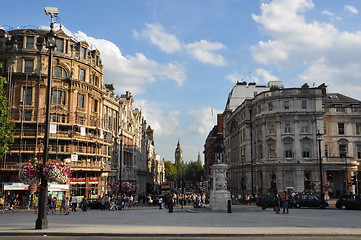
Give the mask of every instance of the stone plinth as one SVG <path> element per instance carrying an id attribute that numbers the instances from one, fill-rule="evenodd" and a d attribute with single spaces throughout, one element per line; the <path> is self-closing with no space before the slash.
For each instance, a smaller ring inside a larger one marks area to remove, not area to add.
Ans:
<path id="1" fill-rule="evenodd" d="M 227 185 L 226 174 L 228 168 L 228 164 L 218 163 L 220 164 L 216 164 L 211 167 L 213 176 L 213 184 L 212 189 L 210 195 L 210 206 L 213 211 L 227 211 L 228 209 L 228 200 L 230 200 L 230 193 L 227 189 Z"/>

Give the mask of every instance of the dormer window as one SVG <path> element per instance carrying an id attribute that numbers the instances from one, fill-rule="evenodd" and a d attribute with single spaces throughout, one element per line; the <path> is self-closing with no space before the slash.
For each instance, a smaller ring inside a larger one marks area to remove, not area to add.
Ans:
<path id="1" fill-rule="evenodd" d="M 58 38 L 56 40 L 56 48 L 55 50 L 59 52 L 64 52 L 64 39 Z"/>
<path id="2" fill-rule="evenodd" d="M 33 49 L 34 47 L 34 36 L 27 36 L 26 39 L 26 48 L 29 49 Z"/>
<path id="3" fill-rule="evenodd" d="M 85 47 L 81 47 L 80 50 L 80 56 L 82 59 L 86 59 L 86 48 Z"/>

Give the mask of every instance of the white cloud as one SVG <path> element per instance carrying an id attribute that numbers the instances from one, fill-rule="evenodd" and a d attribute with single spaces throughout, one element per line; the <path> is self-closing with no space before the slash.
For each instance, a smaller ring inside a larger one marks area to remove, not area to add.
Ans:
<path id="1" fill-rule="evenodd" d="M 356 79 L 360 79 L 357 67 L 361 66 L 361 60 L 359 57 L 361 54 L 361 31 L 351 32 L 338 30 L 335 26 L 327 22 L 309 21 L 305 17 L 304 13 L 314 8 L 314 3 L 310 0 L 275 0 L 268 4 L 265 3 L 261 5 L 261 14 L 257 15 L 253 14 L 252 17 L 261 27 L 264 32 L 270 37 L 270 41 L 261 41 L 257 44 L 251 47 L 252 55 L 255 60 L 266 65 L 274 65 L 284 70 L 289 70 L 291 67 L 304 68 L 304 72 L 299 78 L 300 82 L 307 80 L 311 83 L 324 81 L 328 85 L 339 85 L 340 81 L 345 86 L 350 86 L 350 89 L 344 91 L 354 92 L 353 85 L 358 83 Z M 357 9 L 350 8 L 349 11 L 356 13 Z M 324 11 L 323 14 L 330 15 L 331 13 Z"/>
<path id="2" fill-rule="evenodd" d="M 198 42 L 190 43 L 185 46 L 193 57 L 201 62 L 210 64 L 222 66 L 227 65 L 227 61 L 225 60 L 223 56 L 215 54 L 212 52 L 222 49 L 226 47 L 221 43 L 217 43 L 209 42 L 205 40 L 201 40 Z"/>
<path id="3" fill-rule="evenodd" d="M 199 109 L 193 109 L 188 111 L 188 115 L 192 120 L 193 118 L 193 124 L 189 126 L 188 127 L 191 132 L 198 135 L 207 135 L 214 125 L 216 125 L 217 118 L 217 114 L 222 112 L 221 110 L 210 108 L 212 107 L 206 106 L 208 107 L 203 107 Z"/>
<path id="4" fill-rule="evenodd" d="M 166 113 L 162 110 L 165 106 L 162 105 L 156 102 L 152 102 L 144 99 L 139 99 L 134 101 L 134 106 L 140 109 L 143 115 L 147 122 L 156 133 L 156 134 L 160 136 L 169 135 L 176 135 L 182 133 L 179 119 L 180 111 L 170 111 Z"/>
<path id="5" fill-rule="evenodd" d="M 259 68 L 257 69 L 256 70 L 256 75 L 262 77 L 263 81 L 267 83 L 267 82 L 272 81 L 279 81 L 279 78 L 278 77 L 273 75 L 268 71 L 264 69 Z"/>
<path id="6" fill-rule="evenodd" d="M 163 51 L 167 53 L 174 53 L 178 52 L 185 51 L 189 54 L 195 59 L 203 63 L 208 64 L 222 66 L 227 65 L 225 58 L 221 55 L 213 53 L 226 47 L 221 43 L 214 42 L 210 42 L 205 40 L 201 40 L 197 42 L 186 44 L 181 44 L 175 35 L 170 34 L 166 32 L 160 23 L 154 24 L 145 23 L 146 29 L 139 33 L 133 29 L 133 35 L 135 39 L 142 37 L 150 40 L 151 43 L 159 47 Z"/>
<path id="7" fill-rule="evenodd" d="M 166 64 L 160 64 L 153 60 L 149 59 L 142 53 L 136 53 L 135 56 L 123 56 L 118 46 L 107 40 L 94 38 L 82 32 L 79 31 L 73 35 L 80 40 L 86 40 L 89 44 L 95 46 L 100 51 L 105 71 L 105 81 L 113 83 L 117 86 L 116 90 L 130 91 L 134 94 L 144 92 L 144 86 L 149 83 L 162 79 L 170 79 L 174 81 L 179 85 L 183 84 L 186 78 L 185 69 L 181 64 L 175 62 Z"/>
<path id="8" fill-rule="evenodd" d="M 345 5 L 344 8 L 345 10 L 350 12 L 352 14 L 358 14 L 358 10 L 353 6 L 349 5 Z"/>
<path id="9" fill-rule="evenodd" d="M 181 45 L 177 38 L 174 35 L 166 33 L 163 28 L 159 23 L 157 24 L 151 24 L 147 23 L 145 24 L 147 28 L 147 29 L 143 31 L 143 32 L 139 34 L 138 32 L 134 31 L 133 32 L 134 37 L 137 38 L 140 34 L 144 37 L 149 38 L 152 43 L 167 53 L 173 53 L 181 50 Z"/>
<path id="10" fill-rule="evenodd" d="M 322 14 L 327 16 L 331 19 L 330 20 L 334 21 L 338 21 L 341 20 L 341 17 L 336 16 L 336 14 L 328 11 L 327 10 L 323 10 L 325 11 L 322 11 Z"/>

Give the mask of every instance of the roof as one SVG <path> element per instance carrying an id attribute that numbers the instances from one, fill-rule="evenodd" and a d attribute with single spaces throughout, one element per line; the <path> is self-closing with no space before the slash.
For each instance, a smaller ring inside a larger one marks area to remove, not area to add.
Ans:
<path id="1" fill-rule="evenodd" d="M 339 93 L 327 93 L 325 97 L 322 98 L 323 104 L 327 107 L 332 107 L 336 105 L 340 106 L 341 107 L 354 106 L 356 105 L 361 106 L 361 101 L 357 100 L 347 96 L 343 95 Z"/>

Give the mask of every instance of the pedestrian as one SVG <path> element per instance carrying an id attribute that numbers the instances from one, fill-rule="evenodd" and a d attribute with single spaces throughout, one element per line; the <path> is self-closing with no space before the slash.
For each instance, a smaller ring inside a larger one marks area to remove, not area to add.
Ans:
<path id="1" fill-rule="evenodd" d="M 33 205 L 34 203 L 34 214 L 37 214 L 38 210 L 38 194 L 36 194 L 34 200 Z"/>
<path id="2" fill-rule="evenodd" d="M 65 214 L 63 215 L 69 215 L 69 197 L 66 197 L 65 199 L 64 208 L 64 212 Z"/>
<path id="3" fill-rule="evenodd" d="M 88 208 L 88 201 L 86 197 L 87 196 L 84 196 L 81 202 L 81 208 L 83 212 L 86 212 Z"/>
<path id="4" fill-rule="evenodd" d="M 57 200 L 57 198 L 55 197 L 53 197 L 51 205 L 51 214 L 55 214 L 56 215 Z"/>
<path id="5" fill-rule="evenodd" d="M 274 210 L 276 214 L 280 214 L 280 198 L 277 192 L 277 190 L 275 190 L 274 199 L 273 197 L 274 206 Z"/>
<path id="6" fill-rule="evenodd" d="M 159 205 L 159 209 L 162 209 L 163 199 L 162 197 L 159 197 L 159 203 L 158 201 Z"/>
<path id="7" fill-rule="evenodd" d="M 47 200 L 47 214 L 51 214 L 52 212 L 52 194 L 49 194 Z"/>
<path id="8" fill-rule="evenodd" d="M 77 202 L 77 197 L 73 195 L 71 199 L 71 204 L 72 212 L 76 212 L 77 205 L 78 201 Z"/>
<path id="9" fill-rule="evenodd" d="M 62 197 L 60 208 L 59 211 L 60 216 L 62 213 L 65 214 L 65 205 L 66 199 L 64 194 Z"/>
<path id="10" fill-rule="evenodd" d="M 284 191 L 283 194 L 282 198 L 283 206 L 283 212 L 281 213 L 286 214 L 284 213 L 288 214 L 289 212 L 289 207 L 288 209 L 289 203 L 289 197 L 286 191 Z"/>

